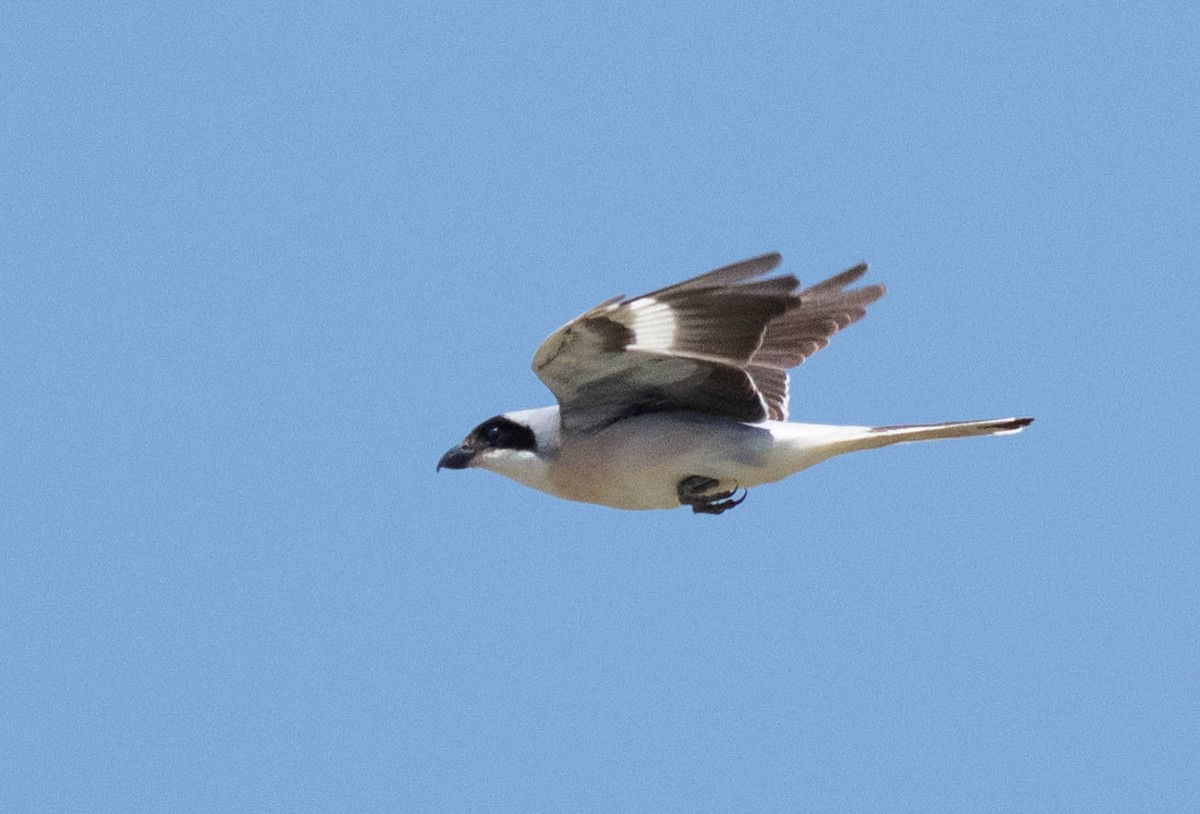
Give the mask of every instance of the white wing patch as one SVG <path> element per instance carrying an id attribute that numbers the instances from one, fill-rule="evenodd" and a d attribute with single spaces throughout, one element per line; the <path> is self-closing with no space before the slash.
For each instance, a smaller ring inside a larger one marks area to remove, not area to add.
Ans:
<path id="1" fill-rule="evenodd" d="M 633 334 L 633 342 L 626 346 L 628 350 L 636 350 L 660 353 L 669 353 L 675 346 L 677 322 L 671 306 L 650 297 L 641 297 L 621 305 L 614 306 L 610 318 L 630 329 Z"/>

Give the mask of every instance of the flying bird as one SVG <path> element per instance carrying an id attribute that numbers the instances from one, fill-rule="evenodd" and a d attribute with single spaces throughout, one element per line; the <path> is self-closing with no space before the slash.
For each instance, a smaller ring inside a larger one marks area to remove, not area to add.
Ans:
<path id="1" fill-rule="evenodd" d="M 788 371 L 827 345 L 832 335 L 866 315 L 866 308 L 886 293 L 881 283 L 851 288 L 868 270 L 863 263 L 803 290 L 794 275 L 767 277 L 779 264 L 781 256 L 771 252 L 641 296 L 606 300 L 552 333 L 535 352 L 532 368 L 558 400 L 555 406 L 504 413 L 482 422 L 439 460 L 437 469 L 483 468 L 558 497 L 628 510 L 690 507 L 694 513 L 720 514 L 742 503 L 749 488 L 779 480 L 839 454 L 905 442 L 1016 433 L 1033 421 L 1030 417 L 875 427 L 790 423 Z"/>

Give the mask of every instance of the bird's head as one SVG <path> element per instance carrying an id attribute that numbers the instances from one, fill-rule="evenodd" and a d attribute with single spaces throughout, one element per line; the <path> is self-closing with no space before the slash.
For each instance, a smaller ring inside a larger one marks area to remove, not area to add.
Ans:
<path id="1" fill-rule="evenodd" d="M 469 432 L 462 442 L 445 453 L 438 462 L 437 469 L 453 469 L 480 468 L 489 470 L 526 484 L 541 488 L 540 480 L 544 478 L 547 459 L 557 448 L 558 424 L 558 408 L 554 407 L 508 413 L 496 416 L 481 423 Z"/>

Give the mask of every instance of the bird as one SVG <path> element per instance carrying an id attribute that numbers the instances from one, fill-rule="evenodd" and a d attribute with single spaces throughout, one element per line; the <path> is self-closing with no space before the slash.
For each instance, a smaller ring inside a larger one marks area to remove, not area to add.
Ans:
<path id="1" fill-rule="evenodd" d="M 554 331 L 536 350 L 531 368 L 557 399 L 553 406 L 502 413 L 480 423 L 439 459 L 437 470 L 485 469 L 559 498 L 627 510 L 673 509 L 687 506 L 696 514 L 719 515 L 743 503 L 750 488 L 778 481 L 839 454 L 908 442 L 1017 433 L 1033 421 L 1032 416 L 913 425 L 855 426 L 789 422 L 789 371 L 826 346 L 833 335 L 861 318 L 886 291 L 882 283 L 853 287 L 869 270 L 864 262 L 805 289 L 793 275 L 771 276 L 782 257 L 770 252 L 646 294 L 608 299 Z"/>

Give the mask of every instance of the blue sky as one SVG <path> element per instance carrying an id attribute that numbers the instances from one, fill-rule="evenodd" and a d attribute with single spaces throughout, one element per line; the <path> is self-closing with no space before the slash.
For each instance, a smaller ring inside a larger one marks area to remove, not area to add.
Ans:
<path id="1" fill-rule="evenodd" d="M 1200 807 L 1200 545 L 1196 259 L 1200 254 L 1200 14 L 1188 4 L 693 4 L 13 3 L 0 8 L 0 809 L 10 810 L 768 811 L 1180 811 Z M 807 283 L 866 259 L 889 295 L 793 377 L 793 418 L 880 424 L 1032 414 L 1039 420 L 1021 436 L 906 446 L 841 458 L 751 494 L 743 506 L 716 519 L 681 512 L 629 513 L 558 501 L 483 472 L 433 473 L 438 456 L 483 417 L 550 400 L 528 365 L 538 341 L 581 310 L 772 249 Z"/>

